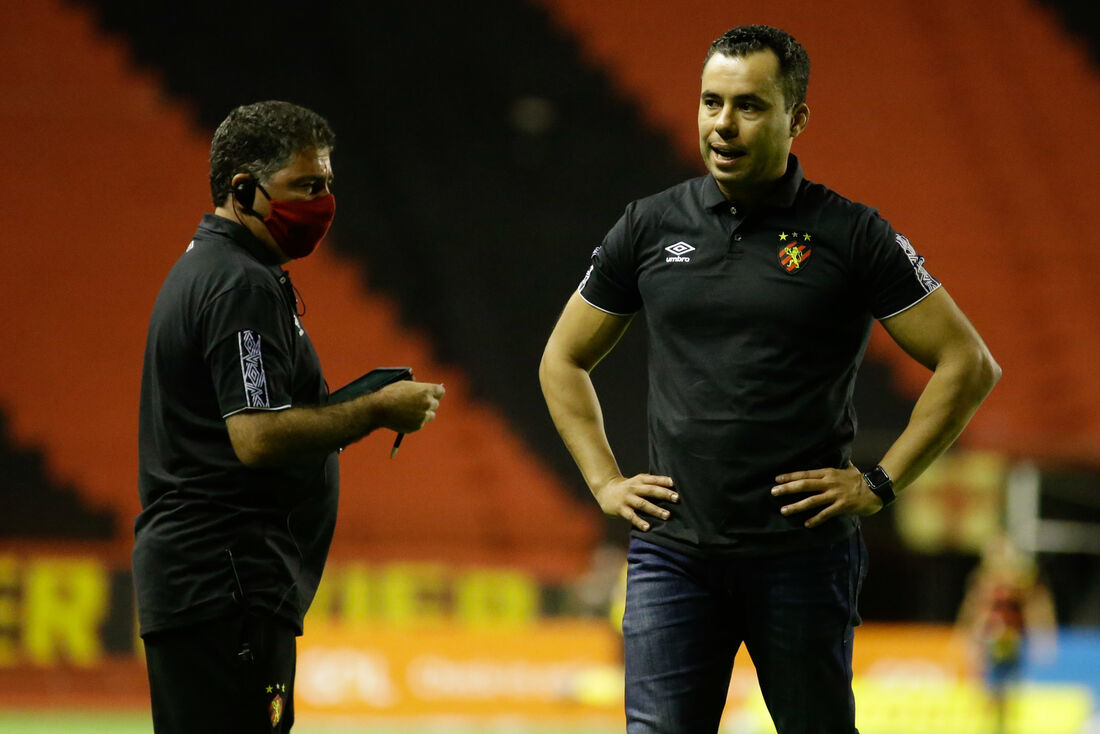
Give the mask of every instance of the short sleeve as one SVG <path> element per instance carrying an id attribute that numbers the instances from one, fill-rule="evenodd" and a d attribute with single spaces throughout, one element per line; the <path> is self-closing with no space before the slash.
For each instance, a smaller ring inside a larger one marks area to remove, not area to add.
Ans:
<path id="1" fill-rule="evenodd" d="M 594 250 L 589 268 L 577 289 L 586 302 L 603 311 L 616 315 L 630 315 L 641 309 L 642 301 L 638 287 L 634 245 L 631 235 L 631 219 L 635 205 L 631 204 L 623 215 L 605 237 L 602 244 Z"/>
<path id="2" fill-rule="evenodd" d="M 247 410 L 281 410 L 291 406 L 291 382 L 293 362 L 293 332 L 287 305 L 279 294 L 259 287 L 244 287 L 232 290 L 216 298 L 206 309 L 203 319 L 204 355 L 215 390 L 220 414 L 224 417 Z"/>
<path id="3" fill-rule="evenodd" d="M 886 319 L 908 309 L 939 288 L 941 284 L 924 268 L 925 259 L 918 254 L 908 239 L 897 231 L 874 211 L 870 210 L 857 231 L 854 249 L 860 281 L 858 285 L 865 298 L 871 314 L 878 320 Z"/>

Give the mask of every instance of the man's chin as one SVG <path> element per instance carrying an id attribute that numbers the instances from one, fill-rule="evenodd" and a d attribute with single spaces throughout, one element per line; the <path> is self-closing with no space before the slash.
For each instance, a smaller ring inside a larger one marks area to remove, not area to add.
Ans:
<path id="1" fill-rule="evenodd" d="M 738 170 L 731 170 L 727 168 L 723 168 L 715 166 L 710 166 L 709 169 L 712 176 L 721 184 L 735 186 L 743 186 L 746 179 L 745 172 Z"/>

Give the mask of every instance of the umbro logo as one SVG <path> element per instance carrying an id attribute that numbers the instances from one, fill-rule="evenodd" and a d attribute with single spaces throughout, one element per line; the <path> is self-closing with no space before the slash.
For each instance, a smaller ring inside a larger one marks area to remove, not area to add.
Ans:
<path id="1" fill-rule="evenodd" d="M 696 248 L 685 242 L 681 241 L 664 248 L 671 256 L 666 258 L 666 262 L 690 262 L 691 258 L 686 256 L 689 253 L 695 251 Z"/>

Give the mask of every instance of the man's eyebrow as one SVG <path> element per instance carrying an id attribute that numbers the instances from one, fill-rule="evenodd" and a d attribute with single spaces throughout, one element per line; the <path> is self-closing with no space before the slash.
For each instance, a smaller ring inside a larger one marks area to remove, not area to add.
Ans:
<path id="1" fill-rule="evenodd" d="M 755 93 L 746 93 L 736 95 L 732 98 L 736 102 L 742 102 L 746 101 L 755 102 L 762 104 L 770 104 L 768 100 Z M 712 97 L 720 98 L 724 95 L 710 90 L 703 90 L 700 95 L 701 98 Z"/>

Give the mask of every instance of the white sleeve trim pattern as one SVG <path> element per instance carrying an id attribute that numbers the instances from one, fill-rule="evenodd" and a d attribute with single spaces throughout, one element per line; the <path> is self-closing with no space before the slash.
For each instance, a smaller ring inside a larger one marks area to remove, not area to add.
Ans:
<path id="1" fill-rule="evenodd" d="M 622 317 L 632 316 L 637 312 L 622 313 L 616 312 L 603 308 L 587 299 L 578 287 L 578 293 L 586 303 L 594 308 L 610 315 Z"/>
<path id="2" fill-rule="evenodd" d="M 941 287 L 941 284 L 937 282 L 934 287 L 915 301 L 899 310 L 886 316 L 878 318 L 878 321 L 884 321 L 893 317 L 907 310 L 918 304 Z"/>
<path id="3" fill-rule="evenodd" d="M 291 403 L 275 407 L 256 408 L 247 406 L 234 410 L 222 415 L 223 419 L 239 413 L 250 411 L 276 412 L 288 409 L 292 407 Z"/>
<path id="4" fill-rule="evenodd" d="M 262 359 L 262 342 L 261 335 L 251 330 L 238 331 L 238 341 L 246 408 L 271 408 Z"/>
<path id="5" fill-rule="evenodd" d="M 908 239 L 900 233 L 895 233 L 895 240 L 898 245 L 906 255 L 912 267 L 920 285 L 924 289 L 926 293 L 930 293 L 941 284 L 924 268 L 925 258 L 919 255 L 915 250 Z"/>

